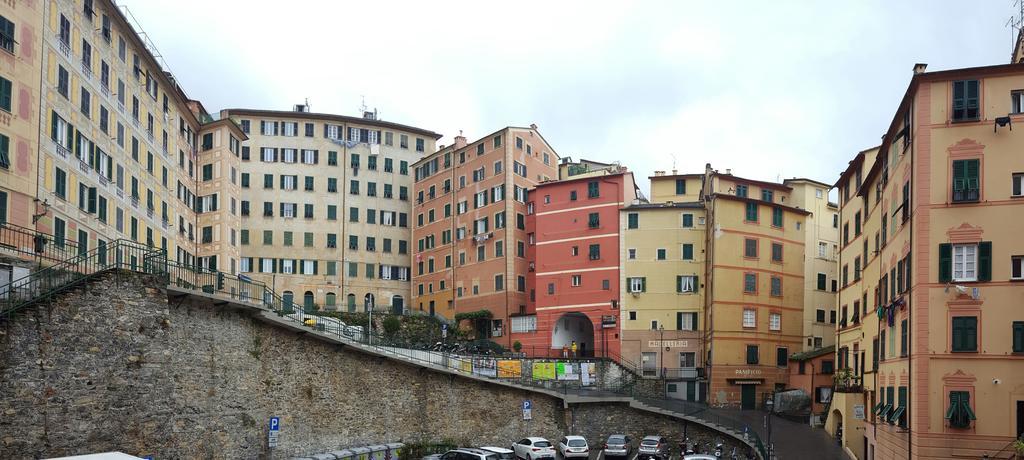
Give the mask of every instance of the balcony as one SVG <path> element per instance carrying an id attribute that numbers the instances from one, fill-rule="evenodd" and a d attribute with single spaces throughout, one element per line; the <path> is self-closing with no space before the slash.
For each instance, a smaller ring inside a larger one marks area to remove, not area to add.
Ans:
<path id="1" fill-rule="evenodd" d="M 137 196 L 133 196 L 130 198 L 131 202 L 131 203 L 134 208 L 138 208 L 139 204 L 139 197 Z"/>
<path id="2" fill-rule="evenodd" d="M 102 93 L 104 97 L 109 97 L 110 95 L 110 90 L 106 83 L 101 83 L 100 88 Z"/>
<path id="3" fill-rule="evenodd" d="M 99 182 L 101 186 L 106 187 L 108 184 L 109 186 L 109 181 L 104 175 L 100 174 L 99 177 Z"/>
<path id="4" fill-rule="evenodd" d="M 84 77 L 87 78 L 91 78 L 92 76 L 91 64 L 87 61 L 83 60 L 81 62 L 81 71 Z"/>
<path id="5" fill-rule="evenodd" d="M 667 379 L 695 380 L 703 374 L 703 368 L 689 367 L 684 367 L 682 368 L 670 368 L 664 369 L 664 377 Z"/>
<path id="6" fill-rule="evenodd" d="M 71 54 L 71 50 L 69 42 L 70 38 L 65 38 L 59 34 L 57 35 L 58 41 L 58 49 L 66 58 L 70 58 Z"/>
<path id="7" fill-rule="evenodd" d="M 88 164 L 85 160 L 81 159 L 79 159 L 79 169 L 83 172 L 88 173 L 90 169 L 90 168 Z"/>
<path id="8" fill-rule="evenodd" d="M 953 192 L 953 202 L 957 203 L 964 202 L 975 202 L 979 201 L 980 191 L 978 188 L 966 188 L 962 189 L 955 189 Z"/>
<path id="9" fill-rule="evenodd" d="M 842 369 L 833 376 L 834 382 L 834 391 L 838 393 L 861 393 L 863 389 L 862 381 L 861 377 L 854 375 L 850 369 Z"/>
<path id="10" fill-rule="evenodd" d="M 56 143 L 56 147 L 55 150 L 58 155 L 62 158 L 67 158 L 70 152 L 68 148 L 64 146 L 59 143 Z"/>

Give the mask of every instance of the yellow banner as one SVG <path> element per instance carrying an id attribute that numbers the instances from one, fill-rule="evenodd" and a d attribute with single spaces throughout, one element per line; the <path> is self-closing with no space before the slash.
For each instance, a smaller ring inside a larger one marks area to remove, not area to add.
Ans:
<path id="1" fill-rule="evenodd" d="M 497 378 L 520 378 L 522 371 L 522 363 L 518 360 L 502 360 L 497 362 Z"/>
<path id="2" fill-rule="evenodd" d="M 551 380 L 555 379 L 555 363 L 551 362 L 544 362 L 540 363 L 534 363 L 532 369 L 533 375 L 533 379 L 538 380 Z"/>

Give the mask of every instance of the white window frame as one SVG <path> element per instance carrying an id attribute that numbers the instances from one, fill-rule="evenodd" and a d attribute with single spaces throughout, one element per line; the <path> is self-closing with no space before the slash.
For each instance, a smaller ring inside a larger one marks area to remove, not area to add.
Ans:
<path id="1" fill-rule="evenodd" d="M 695 285 L 695 275 L 682 275 L 681 286 L 680 293 L 693 293 Z"/>
<path id="2" fill-rule="evenodd" d="M 683 312 L 681 325 L 683 330 L 692 331 L 696 330 L 696 315 L 692 312 Z"/>
<path id="3" fill-rule="evenodd" d="M 394 213 L 389 211 L 386 211 L 382 214 L 381 219 L 381 225 L 391 226 L 395 225 L 393 223 L 394 219 L 392 217 Z"/>
<path id="4" fill-rule="evenodd" d="M 292 259 L 281 259 L 281 273 L 290 274 L 294 273 L 294 265 Z"/>
<path id="5" fill-rule="evenodd" d="M 520 333 L 533 332 L 537 330 L 537 319 L 536 315 L 531 315 L 527 316 L 517 316 L 511 318 L 511 332 L 516 333 Z"/>
<path id="6" fill-rule="evenodd" d="M 634 293 L 642 293 L 643 284 L 642 277 L 628 277 L 629 288 L 629 292 Z"/>
<path id="7" fill-rule="evenodd" d="M 312 165 L 315 164 L 315 151 L 311 149 L 303 149 L 302 151 L 303 163 Z"/>
<path id="8" fill-rule="evenodd" d="M 691 351 L 687 352 L 679 352 L 679 364 L 681 368 L 692 368 L 696 367 L 696 353 Z M 684 359 L 684 356 L 690 358 L 688 359 Z M 685 365 L 688 361 L 690 365 Z"/>
<path id="9" fill-rule="evenodd" d="M 1009 279 L 1017 280 L 1024 279 L 1024 256 L 1017 255 L 1015 256 L 1011 256 L 1011 272 L 1010 270 L 1011 278 Z M 1013 277 L 1013 272 L 1014 264 L 1016 264 L 1019 266 L 1018 270 L 1022 275 L 1018 277 Z"/>
<path id="10" fill-rule="evenodd" d="M 398 272 L 398 279 L 401 281 L 408 281 L 408 268 L 406 267 L 399 267 Z"/>
<path id="11" fill-rule="evenodd" d="M 273 271 L 273 265 L 274 259 L 263 259 L 263 263 L 260 272 L 263 273 L 272 273 Z"/>
<path id="12" fill-rule="evenodd" d="M 379 140 L 378 135 L 376 130 L 369 130 L 368 133 L 368 143 L 371 144 L 380 144 Z"/>
<path id="13" fill-rule="evenodd" d="M 1011 109 L 1013 114 L 1017 114 L 1024 113 L 1024 91 L 1020 90 L 1011 91 Z"/>
<path id="14" fill-rule="evenodd" d="M 282 161 L 286 163 L 297 163 L 297 158 L 296 149 L 290 148 L 285 148 L 281 150 L 282 154 Z"/>
<path id="15" fill-rule="evenodd" d="M 284 136 L 293 137 L 297 136 L 297 132 L 298 122 L 282 122 L 282 131 Z"/>
<path id="16" fill-rule="evenodd" d="M 251 258 L 244 257 L 240 259 L 239 268 L 240 273 L 246 273 L 251 272 Z"/>
<path id="17" fill-rule="evenodd" d="M 303 260 L 303 273 L 306 274 L 313 274 L 314 268 L 314 261 L 312 260 Z"/>
<path id="18" fill-rule="evenodd" d="M 577 275 L 571 275 L 571 286 L 573 287 L 577 287 L 581 286 L 582 279 L 581 275 L 575 274 Z"/>
<path id="19" fill-rule="evenodd" d="M 334 140 L 339 140 L 339 125 L 327 125 L 327 138 Z"/>
<path id="20" fill-rule="evenodd" d="M 769 330 L 776 331 L 781 331 L 781 313 L 769 313 Z"/>
<path id="21" fill-rule="evenodd" d="M 756 327 L 756 310 L 748 308 L 743 310 L 742 323 L 744 327 Z"/>
<path id="22" fill-rule="evenodd" d="M 389 265 L 381 265 L 380 268 L 380 274 L 379 278 L 382 280 L 391 280 L 391 266 Z"/>
<path id="23" fill-rule="evenodd" d="M 261 135 L 266 136 L 271 136 L 275 135 L 274 132 L 274 122 L 268 121 L 261 121 Z"/>
<path id="24" fill-rule="evenodd" d="M 822 199 L 823 197 L 823 190 L 821 189 L 815 189 L 815 194 L 817 199 Z"/>
<path id="25" fill-rule="evenodd" d="M 819 242 L 818 247 L 818 254 L 819 258 L 827 258 L 828 246 L 829 245 L 825 242 Z"/>
<path id="26" fill-rule="evenodd" d="M 282 188 L 285 190 L 295 190 L 297 185 L 297 180 L 296 176 L 290 175 L 284 175 L 283 178 L 283 183 Z"/>
<path id="27" fill-rule="evenodd" d="M 349 134 L 349 140 L 353 140 L 358 142 L 360 138 L 360 128 L 350 127 Z"/>
<path id="28" fill-rule="evenodd" d="M 956 244 L 952 245 L 952 262 L 951 272 L 953 281 L 968 282 L 978 280 L 978 244 Z"/>
<path id="29" fill-rule="evenodd" d="M 264 147 L 261 149 L 262 157 L 262 162 L 274 162 L 274 152 L 273 148 Z"/>
<path id="30" fill-rule="evenodd" d="M 284 208 L 282 212 L 282 217 L 287 218 L 295 218 L 295 211 L 298 206 L 294 203 L 284 203 Z"/>

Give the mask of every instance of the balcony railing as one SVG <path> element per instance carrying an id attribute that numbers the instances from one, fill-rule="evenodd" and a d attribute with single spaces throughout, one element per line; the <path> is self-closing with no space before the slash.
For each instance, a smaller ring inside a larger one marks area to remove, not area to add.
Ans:
<path id="1" fill-rule="evenodd" d="M 60 34 L 57 35 L 58 41 L 58 46 L 59 50 L 66 58 L 70 58 L 71 54 L 71 50 L 69 41 L 64 39 Z"/>
<path id="2" fill-rule="evenodd" d="M 846 373 L 841 372 L 834 375 L 834 391 L 840 393 L 859 393 L 863 391 L 862 378 L 851 373 Z"/>
<path id="3" fill-rule="evenodd" d="M 959 189 L 953 191 L 953 202 L 975 202 L 979 200 L 980 193 L 978 188 L 970 188 L 966 189 Z"/>

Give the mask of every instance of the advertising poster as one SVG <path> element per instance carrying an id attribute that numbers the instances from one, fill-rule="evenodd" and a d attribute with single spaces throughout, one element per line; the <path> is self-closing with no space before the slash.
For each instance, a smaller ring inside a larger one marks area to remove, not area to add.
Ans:
<path id="1" fill-rule="evenodd" d="M 497 374 L 498 378 L 517 378 L 521 377 L 522 369 L 522 363 L 518 360 L 502 360 L 497 362 Z"/>
<path id="2" fill-rule="evenodd" d="M 595 381 L 595 374 L 596 366 L 592 363 L 581 363 L 580 366 L 581 378 L 581 382 L 583 386 L 589 386 L 594 385 Z"/>
<path id="3" fill-rule="evenodd" d="M 579 380 L 578 364 L 569 362 L 558 362 L 556 365 L 556 376 L 558 380 Z"/>
<path id="4" fill-rule="evenodd" d="M 549 362 L 534 362 L 532 369 L 533 380 L 555 380 L 555 363 Z"/>
<path id="5" fill-rule="evenodd" d="M 472 362 L 473 373 L 479 375 L 489 377 L 497 377 L 496 361 L 494 359 L 486 358 L 474 358 Z"/>

